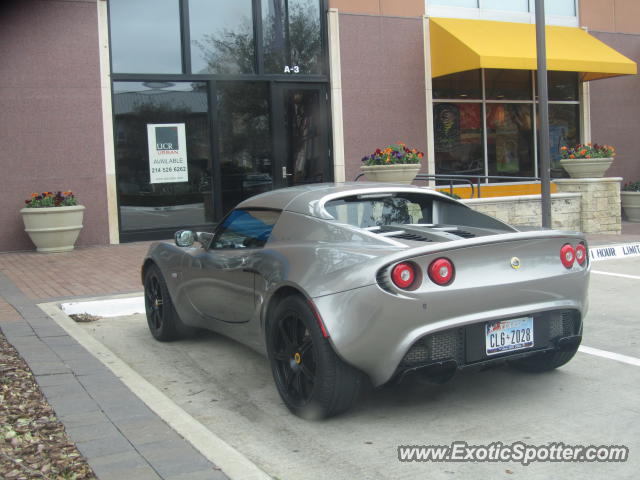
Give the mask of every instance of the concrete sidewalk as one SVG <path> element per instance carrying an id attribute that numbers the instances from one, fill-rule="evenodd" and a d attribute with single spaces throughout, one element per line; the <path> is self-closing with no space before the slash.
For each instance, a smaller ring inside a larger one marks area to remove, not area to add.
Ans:
<path id="1" fill-rule="evenodd" d="M 91 355 L 42 311 L 36 305 L 40 303 L 137 292 L 141 292 L 140 268 L 142 259 L 151 242 L 139 242 L 129 244 L 79 248 L 69 253 L 41 254 L 33 252 L 0 253 L 0 328 L 31 368 L 37 381 L 71 437 L 101 480 L 130 478 L 141 479 L 221 479 L 227 477 L 169 427 L 141 401 L 109 370 Z M 591 246 L 623 243 L 640 242 L 640 225 L 624 222 L 622 235 L 588 235 L 588 241 Z"/>

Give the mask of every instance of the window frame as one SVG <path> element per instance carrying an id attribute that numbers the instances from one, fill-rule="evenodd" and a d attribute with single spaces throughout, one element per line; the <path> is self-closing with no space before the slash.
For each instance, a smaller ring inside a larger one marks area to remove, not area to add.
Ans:
<path id="1" fill-rule="evenodd" d="M 459 7 L 443 5 L 433 5 L 430 0 L 425 0 L 425 11 L 427 16 L 434 17 L 457 18 L 488 20 L 493 20 L 522 23 L 530 23 L 535 24 L 535 0 L 529 0 L 529 5 L 528 12 L 523 12 L 504 10 L 496 10 L 488 9 L 483 6 L 483 0 L 478 0 L 478 7 Z M 546 25 L 552 25 L 579 27 L 579 23 L 580 13 L 578 0 L 573 0 L 574 4 L 575 16 L 546 15 Z"/>
<path id="2" fill-rule="evenodd" d="M 182 64 L 182 71 L 178 73 L 115 72 L 113 66 L 111 20 L 111 2 L 107 2 L 108 14 L 109 46 L 110 55 L 109 64 L 112 81 L 150 81 L 162 79 L 166 81 L 177 80 L 194 80 L 198 81 L 214 79 L 219 80 L 254 80 L 265 79 L 277 81 L 314 82 L 329 82 L 329 59 L 327 13 L 329 9 L 329 0 L 314 0 L 319 3 L 320 11 L 321 58 L 322 74 L 291 73 L 266 73 L 264 67 L 263 49 L 262 10 L 262 2 L 267 0 L 252 0 L 252 12 L 254 43 L 254 73 L 235 74 L 193 73 L 191 62 L 191 41 L 189 19 L 189 0 L 176 0 L 179 5 L 179 17 Z"/>
<path id="3" fill-rule="evenodd" d="M 487 129 L 487 106 L 491 104 L 526 104 L 531 106 L 532 110 L 533 147 L 534 159 L 534 169 L 535 177 L 540 178 L 538 134 L 539 123 L 537 116 L 536 107 L 538 103 L 537 92 L 536 71 L 530 71 L 531 78 L 532 98 L 529 100 L 512 100 L 507 98 L 498 100 L 486 99 L 486 86 L 485 73 L 486 69 L 481 69 L 481 99 L 454 98 L 452 99 L 440 98 L 432 100 L 433 106 L 443 103 L 464 104 L 472 103 L 481 105 L 482 117 L 482 139 L 484 159 L 484 169 L 483 176 L 489 176 L 489 159 L 488 155 L 489 151 Z M 550 100 L 548 105 L 576 105 L 581 106 L 581 99 L 579 94 L 577 100 L 566 101 Z M 582 118 L 578 118 L 578 131 L 581 132 L 581 124 Z M 492 179 L 484 178 L 482 183 L 492 183 Z M 530 177 L 520 177 L 525 181 L 530 180 Z M 434 131 L 434 142 L 435 140 L 435 129 Z"/>

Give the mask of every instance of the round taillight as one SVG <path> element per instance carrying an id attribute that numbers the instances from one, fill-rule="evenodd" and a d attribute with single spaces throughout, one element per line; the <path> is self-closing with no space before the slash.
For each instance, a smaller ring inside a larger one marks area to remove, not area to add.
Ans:
<path id="1" fill-rule="evenodd" d="M 407 262 L 403 262 L 398 264 L 393 267 L 391 274 L 392 279 L 395 285 L 400 288 L 405 289 L 410 288 L 413 284 L 415 280 L 416 276 L 416 272 L 415 268 L 412 264 Z"/>
<path id="2" fill-rule="evenodd" d="M 440 258 L 433 261 L 430 265 L 428 271 L 429 276 L 432 281 L 437 284 L 443 286 L 448 285 L 452 281 L 454 273 L 454 267 L 451 261 L 445 258 Z"/>
<path id="3" fill-rule="evenodd" d="M 576 253 L 572 245 L 566 243 L 561 249 L 560 254 L 560 258 L 563 265 L 567 268 L 571 268 L 576 260 Z"/>
<path id="4" fill-rule="evenodd" d="M 575 251 L 576 261 L 577 259 L 578 264 L 582 265 L 585 263 L 587 256 L 587 251 L 585 246 L 582 242 L 576 246 Z"/>

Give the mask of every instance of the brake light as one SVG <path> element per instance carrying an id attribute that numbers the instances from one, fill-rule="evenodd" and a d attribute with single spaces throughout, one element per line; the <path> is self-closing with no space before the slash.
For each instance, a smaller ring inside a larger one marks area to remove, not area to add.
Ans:
<path id="1" fill-rule="evenodd" d="M 402 289 L 406 289 L 410 288 L 413 284 L 416 278 L 416 271 L 415 266 L 411 263 L 407 262 L 403 262 L 394 266 L 391 273 L 391 277 L 394 284 L 398 287 Z"/>
<path id="2" fill-rule="evenodd" d="M 576 260 L 576 252 L 573 246 L 569 244 L 565 244 L 561 249 L 560 254 L 560 258 L 563 265 L 567 268 L 571 268 Z"/>
<path id="3" fill-rule="evenodd" d="M 582 265 L 585 263 L 587 256 L 587 251 L 585 246 L 582 242 L 576 246 L 575 251 L 576 259 L 578 263 L 578 264 Z"/>
<path id="4" fill-rule="evenodd" d="M 440 258 L 433 261 L 430 265 L 428 271 L 429 276 L 432 281 L 437 284 L 441 286 L 445 286 L 449 284 L 452 280 L 454 275 L 454 266 L 451 261 L 445 258 Z"/>

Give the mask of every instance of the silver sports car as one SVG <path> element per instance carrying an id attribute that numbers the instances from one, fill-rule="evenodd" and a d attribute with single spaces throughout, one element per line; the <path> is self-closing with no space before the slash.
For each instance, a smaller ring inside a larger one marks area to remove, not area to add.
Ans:
<path id="1" fill-rule="evenodd" d="M 142 267 L 147 319 L 152 335 L 160 341 L 171 341 L 199 327 L 216 331 L 267 355 L 278 391 L 287 407 L 298 416 L 319 418 L 338 414 L 352 406 L 364 381 L 379 386 L 399 379 L 413 371 L 442 382 L 458 369 L 506 362 L 526 371 L 548 371 L 569 362 L 579 347 L 586 308 L 590 265 L 585 238 L 579 233 L 555 231 L 521 231 L 431 189 L 387 184 L 347 183 L 310 185 L 273 191 L 244 200 L 221 221 L 214 233 L 177 232 L 175 243 L 153 243 Z"/>

